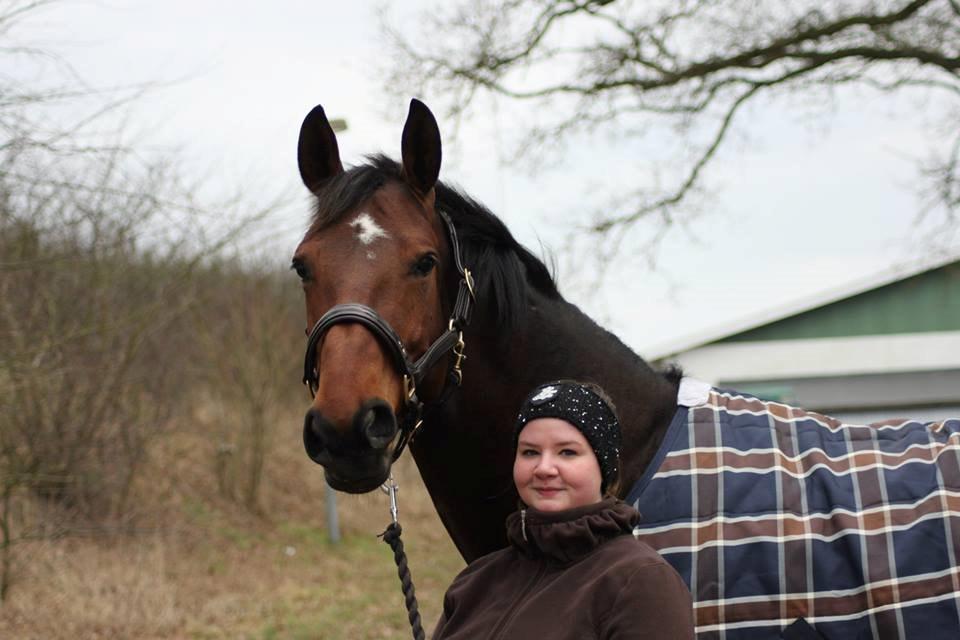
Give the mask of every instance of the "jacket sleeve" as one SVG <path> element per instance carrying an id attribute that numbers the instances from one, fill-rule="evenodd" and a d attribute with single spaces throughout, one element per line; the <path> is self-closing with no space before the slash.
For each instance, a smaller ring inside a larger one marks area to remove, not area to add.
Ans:
<path id="1" fill-rule="evenodd" d="M 443 631 L 447 621 L 447 618 L 445 612 L 443 612 L 440 617 L 436 624 L 430 637 L 434 640 L 440 640 L 443 636 Z"/>
<path id="2" fill-rule="evenodd" d="M 443 609 L 431 635 L 431 640 L 442 640 L 445 636 L 445 629 L 456 608 L 456 600 L 452 592 L 454 586 L 460 579 L 459 575 L 447 590 L 443 599 Z"/>
<path id="3" fill-rule="evenodd" d="M 604 622 L 600 637 L 606 640 L 642 639 L 647 640 L 694 640 L 694 622 L 692 600 L 690 593 L 684 582 L 667 563 L 646 565 L 637 569 L 619 592 L 611 609 Z"/>

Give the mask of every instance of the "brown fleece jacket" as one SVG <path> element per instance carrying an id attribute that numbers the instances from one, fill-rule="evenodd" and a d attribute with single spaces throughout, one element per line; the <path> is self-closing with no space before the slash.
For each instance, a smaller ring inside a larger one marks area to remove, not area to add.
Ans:
<path id="1" fill-rule="evenodd" d="M 595 504 L 560 512 L 541 512 L 528 508 L 507 518 L 507 531 L 511 546 L 475 560 L 454 581 L 445 595 L 443 611 L 432 640 L 533 640 L 644 639 L 685 640 L 694 638 L 691 594 L 677 573 L 648 545 L 635 539 L 630 532 L 640 517 L 636 510 L 620 501 L 609 499 Z"/>

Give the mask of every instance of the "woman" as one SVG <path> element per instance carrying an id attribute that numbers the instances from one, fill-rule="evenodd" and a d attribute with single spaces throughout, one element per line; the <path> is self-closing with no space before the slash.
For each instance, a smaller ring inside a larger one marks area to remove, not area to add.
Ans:
<path id="1" fill-rule="evenodd" d="M 513 432 L 516 451 L 513 473 L 522 508 L 507 519 L 509 547 L 475 560 L 456 578 L 445 595 L 443 612 L 433 635 L 433 640 L 522 639 L 604 639 L 639 638 L 681 640 L 694 638 L 691 596 L 681 578 L 653 549 L 630 535 L 639 518 L 639 512 L 613 497 L 618 476 L 620 429 L 612 404 L 598 387 L 572 381 L 559 381 L 539 386 L 524 401 Z"/>

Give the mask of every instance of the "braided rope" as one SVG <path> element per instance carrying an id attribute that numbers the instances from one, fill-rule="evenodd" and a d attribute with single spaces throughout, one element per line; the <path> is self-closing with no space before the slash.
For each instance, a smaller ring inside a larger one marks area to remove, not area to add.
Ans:
<path id="1" fill-rule="evenodd" d="M 422 626 L 413 584 L 407 561 L 406 555 L 403 549 L 403 543 L 400 539 L 402 529 L 398 522 L 391 522 L 380 536 L 393 550 L 395 559 L 408 613 L 408 618 L 411 625 L 414 640 L 424 640 L 425 636 Z"/>

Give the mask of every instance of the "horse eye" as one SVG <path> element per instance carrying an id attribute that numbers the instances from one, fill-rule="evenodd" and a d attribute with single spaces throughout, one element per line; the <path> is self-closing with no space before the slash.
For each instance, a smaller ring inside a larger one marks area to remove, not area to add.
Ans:
<path id="1" fill-rule="evenodd" d="M 412 268 L 412 272 L 416 275 L 421 276 L 427 276 L 437 264 L 439 262 L 434 254 L 425 254 L 419 258 Z"/>
<path id="2" fill-rule="evenodd" d="M 297 274 L 301 280 L 307 280 L 310 275 L 307 265 L 300 261 L 296 261 L 292 263 L 291 267 Z"/>

